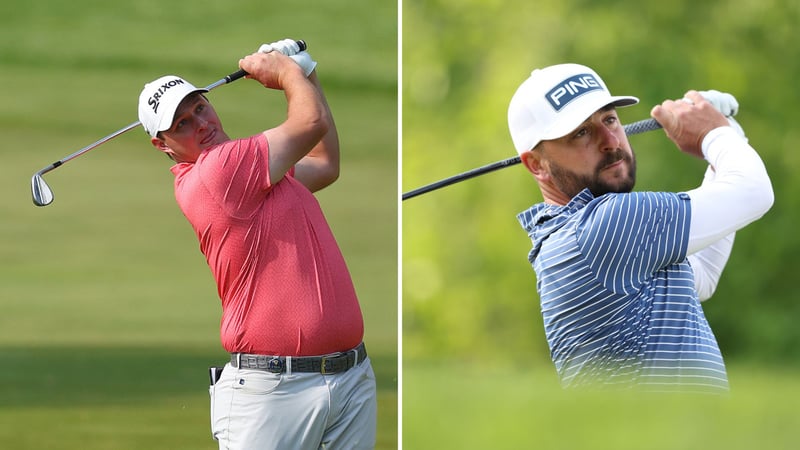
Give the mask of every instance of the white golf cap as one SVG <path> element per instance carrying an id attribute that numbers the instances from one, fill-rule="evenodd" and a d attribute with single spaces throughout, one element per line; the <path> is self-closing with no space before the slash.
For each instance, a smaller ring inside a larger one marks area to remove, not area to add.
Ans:
<path id="1" fill-rule="evenodd" d="M 139 120 L 148 134 L 154 137 L 161 131 L 168 130 L 171 126 L 176 110 L 183 99 L 190 94 L 196 92 L 209 92 L 203 88 L 198 88 L 182 78 L 174 75 L 168 75 L 157 79 L 145 85 L 139 97 L 138 110 Z"/>
<path id="2" fill-rule="evenodd" d="M 508 121 L 510 133 L 517 152 L 521 154 L 532 149 L 541 141 L 556 139 L 564 136 L 576 128 L 599 109 L 609 105 L 621 107 L 638 103 L 638 98 L 627 96 L 612 96 L 604 83 L 594 70 L 582 65 L 567 63 L 534 70 L 528 79 L 523 82 L 512 97 L 508 111 Z"/>

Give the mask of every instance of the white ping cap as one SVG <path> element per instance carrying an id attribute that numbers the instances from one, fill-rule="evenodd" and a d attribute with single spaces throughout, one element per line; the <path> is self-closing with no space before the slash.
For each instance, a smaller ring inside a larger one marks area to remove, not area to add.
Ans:
<path id="1" fill-rule="evenodd" d="M 521 154 L 534 148 L 540 141 L 556 139 L 564 136 L 576 128 L 599 109 L 612 104 L 618 107 L 630 106 L 639 102 L 638 98 L 627 96 L 611 96 L 605 84 L 596 72 L 586 66 L 568 63 L 556 65 L 534 70 L 529 77 L 518 88 L 511 100 L 508 111 L 508 125 L 516 151 Z"/>

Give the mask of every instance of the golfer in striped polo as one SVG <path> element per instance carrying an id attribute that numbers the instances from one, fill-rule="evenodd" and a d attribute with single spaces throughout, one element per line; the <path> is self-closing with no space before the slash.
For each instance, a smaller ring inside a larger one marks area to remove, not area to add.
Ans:
<path id="1" fill-rule="evenodd" d="M 727 391 L 728 381 L 719 346 L 699 303 L 712 295 L 733 245 L 735 231 L 760 218 L 772 206 L 774 198 L 766 168 L 736 122 L 725 117 L 735 115 L 738 105 L 732 96 L 715 91 L 702 92 L 689 91 L 682 100 L 666 100 L 650 112 L 681 151 L 709 162 L 702 185 L 686 192 L 633 192 L 637 162 L 615 109 L 639 102 L 635 97 L 612 97 L 602 79 L 590 68 L 575 64 L 561 64 L 534 71 L 520 86 L 510 102 L 508 117 L 511 136 L 523 163 L 538 182 L 544 201 L 517 215 L 533 244 L 529 259 L 536 273 L 546 336 L 555 366 L 563 387 L 598 386 L 638 387 L 661 391 Z"/>

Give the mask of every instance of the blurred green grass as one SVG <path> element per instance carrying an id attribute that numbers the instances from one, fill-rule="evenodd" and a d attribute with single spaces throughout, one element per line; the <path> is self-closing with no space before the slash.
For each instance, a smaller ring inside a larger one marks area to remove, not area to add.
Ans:
<path id="1" fill-rule="evenodd" d="M 452 360 L 435 362 L 415 360 L 403 364 L 403 445 L 409 449 L 472 449 L 489 448 L 497 450 L 535 449 L 594 450 L 683 450 L 796 449 L 799 422 L 796 403 L 788 400 L 800 396 L 800 384 L 796 371 L 771 370 L 755 366 L 729 366 L 732 393 L 727 396 L 695 395 L 665 395 L 628 392 L 574 392 L 561 390 L 551 366 L 461 363 Z"/>
<path id="2" fill-rule="evenodd" d="M 204 348 L 123 347 L 55 346 L 26 346 L 0 349 L 5 369 L 0 374 L 0 440 L 2 448 L 43 449 L 136 449 L 147 448 L 184 449 L 217 448 L 210 437 L 206 366 L 225 363 L 225 354 Z M 380 419 L 377 448 L 396 448 L 397 436 L 396 416 L 397 394 L 389 381 L 396 377 L 396 359 L 387 352 L 374 352 L 371 359 L 379 384 L 378 398 Z"/>
<path id="3" fill-rule="evenodd" d="M 305 2 L 302 7 L 268 8 L 263 2 L 155 1 L 105 2 L 86 0 L 65 3 L 52 1 L 0 5 L 0 80 L 3 102 L 0 112 L 0 134 L 3 138 L 0 184 L 5 201 L 0 202 L 0 307 L 0 447 L 23 449 L 57 448 L 138 449 L 215 448 L 208 426 L 207 367 L 225 360 L 218 336 L 220 308 L 215 286 L 192 231 L 173 200 L 170 161 L 149 146 L 145 133 L 138 128 L 45 175 L 55 194 L 54 204 L 38 209 L 31 203 L 30 176 L 37 170 L 136 120 L 136 101 L 142 84 L 166 73 L 180 74 L 198 85 L 207 85 L 236 70 L 237 60 L 263 43 L 290 36 L 307 40 L 339 129 L 343 163 L 340 181 L 317 195 L 348 262 L 364 310 L 367 343 L 379 382 L 379 449 L 397 447 L 397 5 L 359 1 L 337 4 L 321 1 Z M 214 90 L 210 96 L 230 136 L 249 136 L 278 123 L 286 112 L 283 94 L 263 89 L 250 79 Z"/>

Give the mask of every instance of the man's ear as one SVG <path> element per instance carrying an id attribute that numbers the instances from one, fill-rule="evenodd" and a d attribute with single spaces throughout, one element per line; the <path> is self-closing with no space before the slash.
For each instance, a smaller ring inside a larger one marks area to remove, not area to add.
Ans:
<path id="1" fill-rule="evenodd" d="M 174 153 L 170 147 L 169 147 L 164 140 L 157 137 L 151 137 L 151 144 L 157 149 L 162 152 L 166 154 L 169 158 L 174 160 Z"/>
<path id="2" fill-rule="evenodd" d="M 522 163 L 533 176 L 539 181 L 544 181 L 549 179 L 549 172 L 547 169 L 547 163 L 543 159 L 542 151 L 531 150 L 523 153 L 520 156 Z"/>

